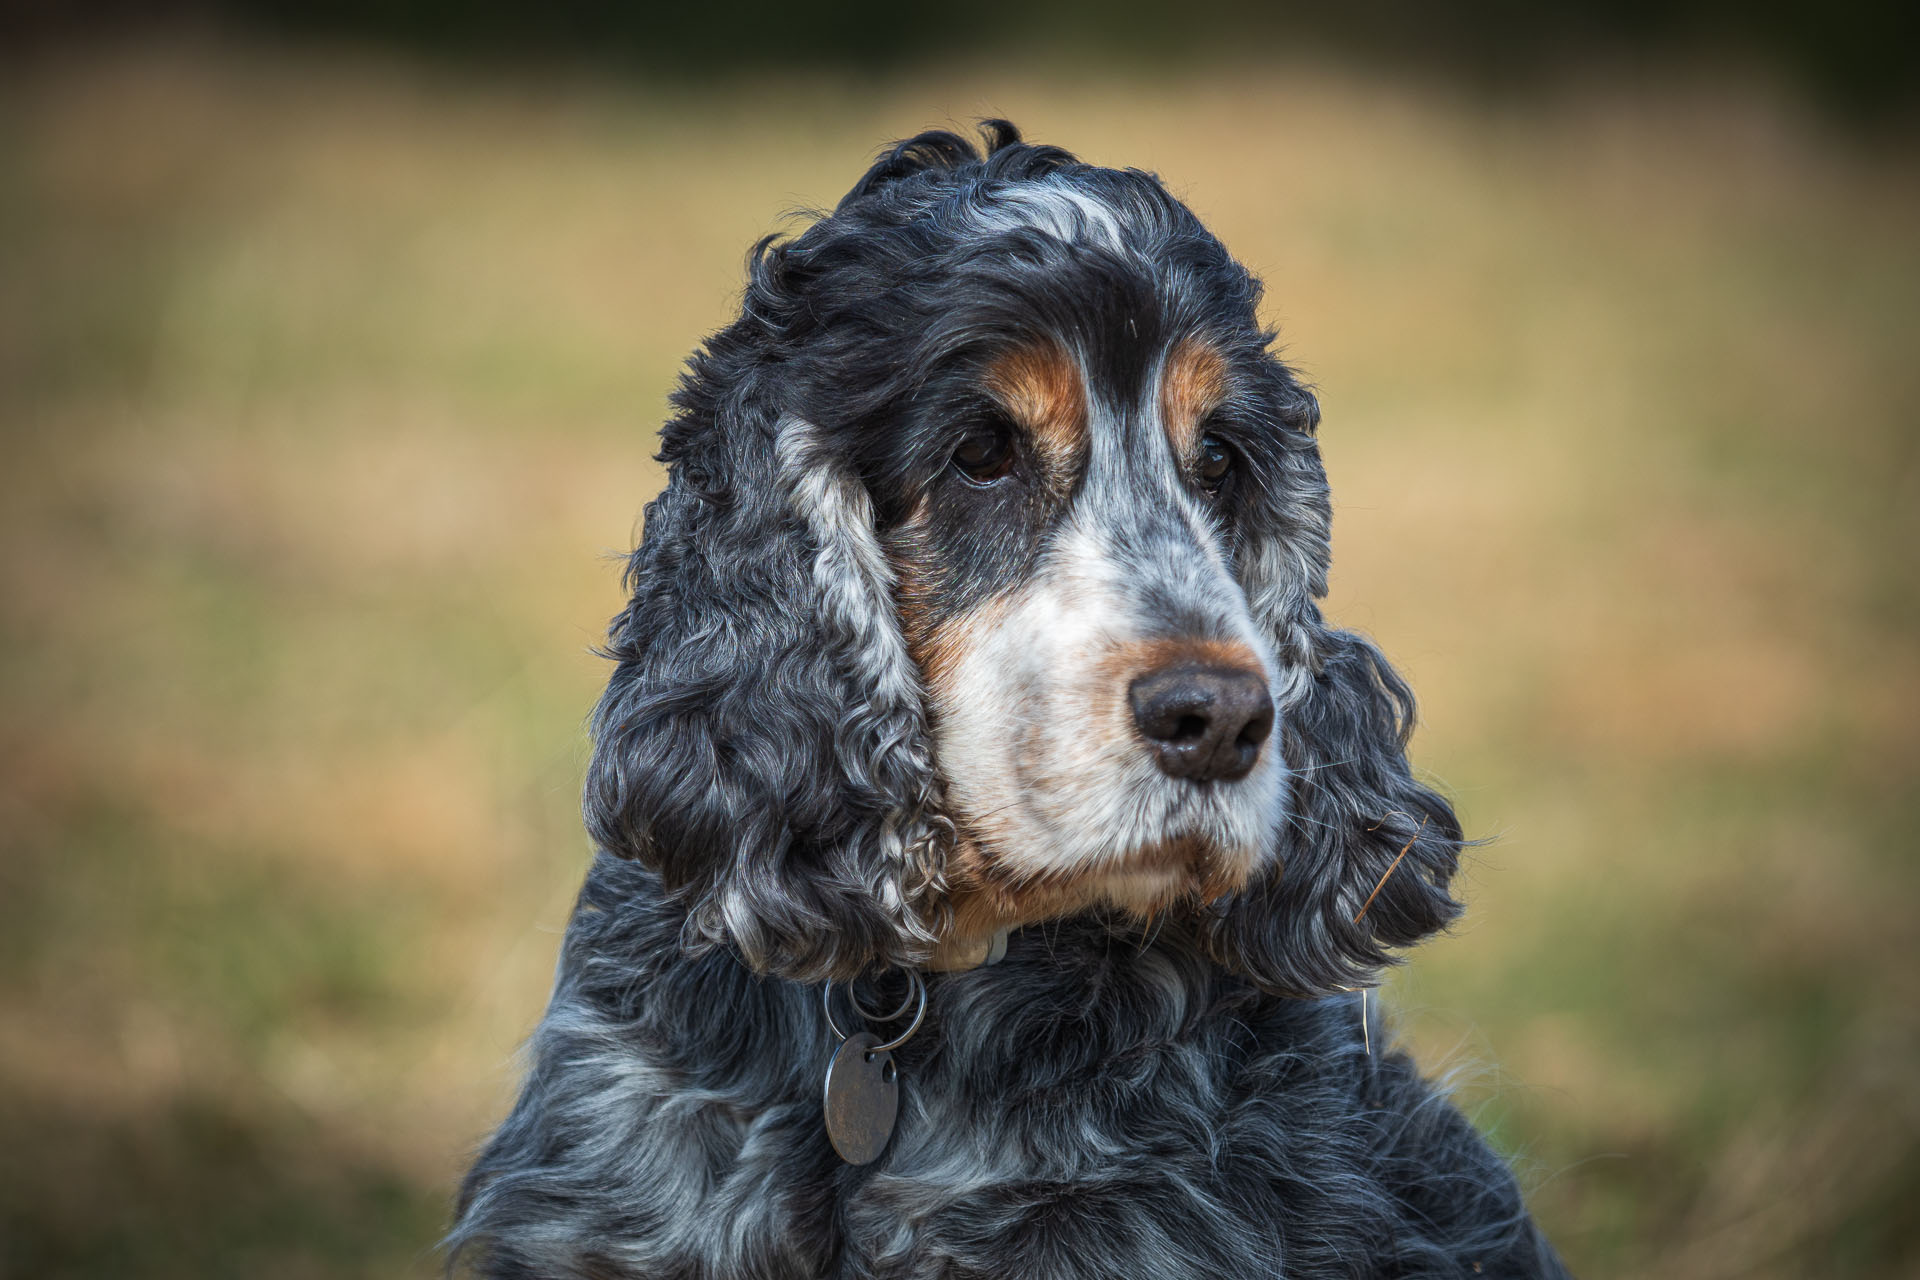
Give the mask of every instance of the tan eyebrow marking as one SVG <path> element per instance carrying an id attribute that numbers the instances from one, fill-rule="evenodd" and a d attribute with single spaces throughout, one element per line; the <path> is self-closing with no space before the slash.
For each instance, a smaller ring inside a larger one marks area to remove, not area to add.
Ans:
<path id="1" fill-rule="evenodd" d="M 1199 338 L 1188 338 L 1181 341 L 1168 356 L 1162 371 L 1160 386 L 1160 407 L 1163 426 L 1178 458 L 1191 459 L 1203 425 L 1209 414 L 1227 398 L 1230 391 L 1227 361 L 1211 343 Z"/>
<path id="2" fill-rule="evenodd" d="M 1050 470 L 1072 472 L 1087 446 L 1087 400 L 1079 366 L 1061 346 L 1048 342 L 1018 348 L 996 359 L 985 371 L 985 385 L 1018 424 L 1030 434 Z"/>

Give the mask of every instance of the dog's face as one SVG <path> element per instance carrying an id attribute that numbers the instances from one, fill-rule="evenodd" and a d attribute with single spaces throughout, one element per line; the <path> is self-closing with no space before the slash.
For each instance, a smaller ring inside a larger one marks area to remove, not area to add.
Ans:
<path id="1" fill-rule="evenodd" d="M 948 954 L 961 961 L 995 930 L 1102 902 L 1148 916 L 1183 898 L 1211 900 L 1238 889 L 1273 856 L 1286 802 L 1286 769 L 1274 739 L 1277 662 L 1234 573 L 1232 533 L 1251 454 L 1271 448 L 1256 420 L 1234 412 L 1249 394 L 1227 351 L 1203 332 L 1170 336 L 1153 317 L 1151 348 L 1135 338 L 1142 317 L 1106 314 L 1096 305 L 1071 332 L 1028 334 L 976 354 L 902 441 L 925 435 L 936 468 L 911 488 L 886 536 L 904 634 L 927 688 L 935 760 L 959 836 L 945 871 L 953 912 Z"/>
<path id="2" fill-rule="evenodd" d="M 757 249 L 743 316 L 695 356 L 662 443 L 672 476 L 629 568 L 635 596 L 611 632 L 618 667 L 598 714 L 586 813 L 604 849 L 650 861 L 688 904 L 688 942 L 730 944 L 755 966 L 803 977 L 845 975 L 871 963 L 967 963 L 998 930 L 1098 906 L 1137 918 L 1179 913 L 1221 962 L 1294 990 L 1356 979 L 1457 910 L 1445 892 L 1460 833 L 1444 801 L 1410 779 L 1402 748 L 1411 699 L 1369 644 L 1323 625 L 1329 506 L 1316 444 L 1317 404 L 1276 357 L 1256 317 L 1259 285 L 1154 177 L 1086 166 L 997 125 L 987 156 L 952 134 L 925 134 L 886 155 L 837 208 L 794 240 Z"/>

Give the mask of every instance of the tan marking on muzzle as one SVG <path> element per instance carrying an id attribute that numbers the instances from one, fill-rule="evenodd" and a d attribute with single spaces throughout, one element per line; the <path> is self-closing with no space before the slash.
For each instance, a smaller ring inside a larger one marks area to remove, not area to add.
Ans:
<path id="1" fill-rule="evenodd" d="M 1263 664 L 1250 646 L 1238 639 L 1163 637 L 1121 646 L 1102 659 L 1098 669 L 1103 677 L 1102 688 L 1113 690 L 1118 706 L 1126 706 L 1126 692 L 1134 680 L 1145 674 L 1181 663 L 1239 669 L 1267 679 Z"/>
<path id="2" fill-rule="evenodd" d="M 995 596 L 968 612 L 935 623 L 930 602 L 938 588 L 938 573 L 905 557 L 896 557 L 895 566 L 898 577 L 898 610 L 909 654 L 919 667 L 934 710 L 952 703 L 957 694 L 955 680 L 968 655 L 983 643 L 983 637 L 1003 624 L 1012 602 L 1009 596 Z"/>
<path id="3" fill-rule="evenodd" d="M 950 697 L 952 678 L 981 631 L 998 623 L 1007 606 L 997 598 L 970 612 L 936 623 L 938 604 L 946 590 L 938 560 L 926 541 L 927 502 L 923 497 L 888 539 L 886 550 L 895 578 L 895 604 L 905 643 L 936 705 Z"/>
<path id="4" fill-rule="evenodd" d="M 1188 338 L 1181 341 L 1168 356 L 1161 375 L 1160 406 L 1163 426 L 1178 458 L 1187 459 L 1192 457 L 1206 419 L 1229 395 L 1228 363 L 1214 346 L 1202 339 Z"/>
<path id="5" fill-rule="evenodd" d="M 920 667 L 924 678 L 927 672 L 923 651 L 928 643 L 932 628 L 931 620 L 938 589 L 938 575 L 932 562 L 926 538 L 927 501 L 922 497 L 903 521 L 886 539 L 885 551 L 894 573 L 895 604 L 904 640 L 911 656 Z"/>

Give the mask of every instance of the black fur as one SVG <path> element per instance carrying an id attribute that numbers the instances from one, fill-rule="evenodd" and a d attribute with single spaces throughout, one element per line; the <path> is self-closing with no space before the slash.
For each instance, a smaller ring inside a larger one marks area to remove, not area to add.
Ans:
<path id="1" fill-rule="evenodd" d="M 927 133 L 889 150 L 836 208 L 795 239 L 756 247 L 742 315 L 693 358 L 662 441 L 670 476 L 627 571 L 633 598 L 610 630 L 614 673 L 598 711 L 584 808 L 599 854 L 577 907 L 521 1100 L 467 1177 L 450 1246 L 489 1277 L 1554 1276 L 1564 1272 L 1527 1216 L 1513 1178 L 1462 1117 L 1373 1029 L 1368 1053 L 1356 987 L 1459 911 L 1447 890 L 1462 836 L 1450 807 L 1408 771 L 1411 694 L 1368 641 L 1322 622 L 1329 514 L 1312 397 L 1272 355 L 1254 314 L 1259 286 L 1151 175 L 1092 168 L 990 121 L 986 155 L 953 133 Z M 943 601 L 958 609 L 1030 573 L 1064 497 L 1015 487 L 985 498 L 941 479 L 983 363 L 1019 340 L 1051 336 L 1082 354 L 1099 394 L 1130 403 L 1172 343 L 1199 334 L 1230 355 L 1234 393 L 1211 426 L 1245 461 L 1211 511 L 1248 604 L 1284 670 L 1279 736 L 1293 784 L 1276 866 L 1227 900 L 1170 911 L 1149 928 L 1104 911 L 1018 930 L 999 966 L 930 976 L 927 1024 L 898 1053 L 905 1103 L 891 1146 L 871 1167 L 841 1165 L 822 1132 L 821 1074 L 833 1043 L 820 1012 L 820 981 L 923 964 L 945 922 L 943 869 L 954 836 L 923 704 L 891 676 L 890 604 L 860 612 L 860 585 L 795 508 L 792 439 L 806 440 L 803 476 L 844 484 L 883 541 L 917 504 L 931 510 Z"/>

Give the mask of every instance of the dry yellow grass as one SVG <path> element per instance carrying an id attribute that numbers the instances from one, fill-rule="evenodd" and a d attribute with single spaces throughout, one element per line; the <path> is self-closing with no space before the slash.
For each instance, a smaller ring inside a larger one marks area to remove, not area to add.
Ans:
<path id="1" fill-rule="evenodd" d="M 1912 1061 L 1920 1040 L 1912 822 L 1920 697 L 1915 332 L 1920 315 L 1920 170 L 1911 154 L 1839 140 L 1756 87 L 1695 81 L 1572 84 L 1551 98 L 1499 103 L 1307 65 L 1232 64 L 1169 78 L 1001 67 L 917 71 L 877 85 L 798 77 L 689 90 L 543 75 L 461 77 L 340 56 L 189 47 L 119 50 L 18 70 L 0 97 L 0 821 L 0 1275 L 369 1275 L 421 1269 L 463 1154 L 504 1107 L 586 851 L 574 812 L 586 713 L 603 673 L 586 651 L 618 601 L 612 562 L 660 475 L 648 455 L 678 361 L 729 312 L 743 250 L 786 206 L 831 204 L 881 139 L 996 112 L 1093 160 L 1159 170 L 1266 280 L 1289 353 L 1321 387 L 1337 499 L 1335 616 L 1376 633 L 1424 695 L 1419 754 L 1493 843 L 1475 862 L 1465 928 L 1426 950 L 1390 993 L 1425 1060 L 1458 1070 L 1490 1129 L 1528 1162 L 1540 1211 L 1581 1271 L 1649 1277 L 1901 1275 L 1920 1264 Z"/>

